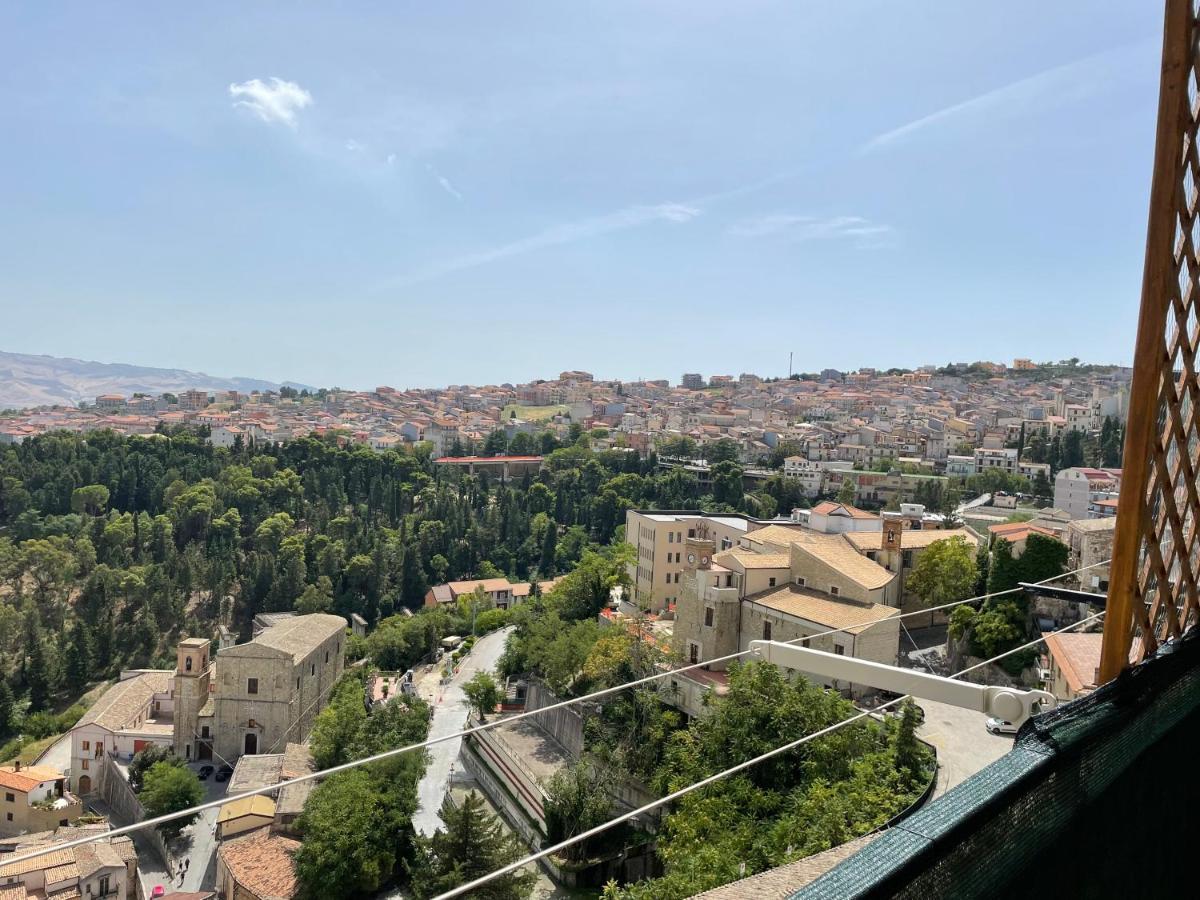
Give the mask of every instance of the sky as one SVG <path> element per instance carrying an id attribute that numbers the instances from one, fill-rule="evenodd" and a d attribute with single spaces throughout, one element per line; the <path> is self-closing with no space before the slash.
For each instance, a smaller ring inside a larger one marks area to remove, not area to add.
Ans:
<path id="1" fill-rule="evenodd" d="M 579 367 L 606 378 L 678 378 L 680 373 L 787 375 L 789 352 L 797 371 L 1032 357 L 1129 364 L 1142 271 L 1163 5 L 1122 0 L 864 2 L 639 0 L 440 3 L 4 4 L 0 27 L 0 349 L 354 388 L 517 383 Z"/>

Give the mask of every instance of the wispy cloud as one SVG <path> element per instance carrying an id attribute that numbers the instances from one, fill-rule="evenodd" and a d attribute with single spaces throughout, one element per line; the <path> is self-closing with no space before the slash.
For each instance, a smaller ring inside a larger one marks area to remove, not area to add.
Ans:
<path id="1" fill-rule="evenodd" d="M 701 210 L 693 206 L 675 203 L 665 203 L 654 205 L 641 205 L 626 208 L 610 214 L 552 226 L 534 235 L 489 249 L 448 260 L 387 282 L 390 287 L 407 286 L 434 280 L 449 274 L 474 268 L 547 248 L 571 243 L 658 222 L 680 224 L 688 222 L 701 214 Z"/>
<path id="2" fill-rule="evenodd" d="M 355 152 L 363 149 L 363 145 L 351 138 L 352 139 L 347 139 L 344 145 L 347 151 Z"/>
<path id="3" fill-rule="evenodd" d="M 433 176 L 444 191 L 456 200 L 461 201 L 464 199 L 462 193 L 456 189 L 449 179 L 444 176 L 439 172 L 430 164 L 426 164 L 426 169 Z"/>
<path id="4" fill-rule="evenodd" d="M 967 114 L 986 111 L 994 114 L 1002 109 L 1021 111 L 1039 107 L 1049 102 L 1061 102 L 1097 89 L 1111 78 L 1107 70 L 1127 71 L 1128 59 L 1145 45 L 1143 40 L 1086 56 L 1033 74 L 945 107 L 874 136 L 859 147 L 859 153 L 866 153 L 900 141 L 922 131 Z"/>
<path id="5" fill-rule="evenodd" d="M 894 230 L 888 225 L 876 223 L 860 216 L 840 216 L 821 218 L 809 215 L 777 213 L 748 218 L 735 223 L 726 230 L 729 235 L 744 238 L 757 238 L 776 237 L 791 242 L 801 242 L 813 240 L 855 240 L 861 244 L 876 242 L 892 235 Z"/>
<path id="6" fill-rule="evenodd" d="M 233 106 L 247 109 L 264 122 L 285 124 L 293 129 L 297 127 L 297 113 L 313 103 L 312 95 L 297 83 L 274 77 L 265 82 L 257 78 L 240 83 L 229 84 L 229 94 L 234 99 Z"/>

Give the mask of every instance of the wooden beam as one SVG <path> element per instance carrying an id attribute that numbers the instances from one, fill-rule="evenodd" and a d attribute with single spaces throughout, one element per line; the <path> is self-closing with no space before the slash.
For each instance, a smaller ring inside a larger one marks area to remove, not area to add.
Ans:
<path id="1" fill-rule="evenodd" d="M 1191 114 L 1187 86 L 1193 63 L 1193 22 L 1190 0 L 1166 0 L 1157 130 L 1151 186 L 1144 273 L 1123 459 L 1122 487 L 1119 498 L 1099 680 L 1107 683 L 1129 664 L 1135 617 L 1144 622 L 1143 600 L 1138 582 L 1139 559 L 1149 511 L 1146 499 L 1147 486 L 1154 473 L 1153 444 L 1159 439 L 1157 424 L 1161 377 L 1169 377 L 1170 361 L 1166 354 L 1164 333 L 1173 290 L 1179 290 L 1175 249 L 1178 204 L 1185 161 L 1184 147 Z"/>

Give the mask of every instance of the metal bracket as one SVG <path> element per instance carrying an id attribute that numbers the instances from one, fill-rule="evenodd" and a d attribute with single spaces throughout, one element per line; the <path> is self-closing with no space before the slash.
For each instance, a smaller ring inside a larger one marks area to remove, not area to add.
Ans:
<path id="1" fill-rule="evenodd" d="M 984 713 L 1018 726 L 1037 712 L 1055 707 L 1058 699 L 1046 691 L 980 685 L 843 655 L 838 655 L 796 645 L 770 641 L 755 640 L 750 642 L 750 650 L 763 660 L 785 668 L 793 669 L 836 680 L 866 685 L 891 692 L 910 695 Z"/>

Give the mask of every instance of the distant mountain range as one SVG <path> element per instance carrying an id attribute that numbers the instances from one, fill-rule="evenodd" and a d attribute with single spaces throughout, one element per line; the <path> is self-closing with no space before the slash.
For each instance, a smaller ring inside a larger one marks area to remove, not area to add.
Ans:
<path id="1" fill-rule="evenodd" d="M 97 396 L 108 393 L 130 395 L 137 392 L 156 395 L 166 392 L 176 393 L 191 388 L 214 390 L 236 390 L 241 392 L 277 390 L 282 386 L 313 389 L 309 386 L 291 382 L 278 383 L 245 377 L 224 378 L 180 369 L 171 369 L 107 363 L 0 351 L 0 410 L 52 405 L 77 405 L 80 400 L 92 401 Z"/>

